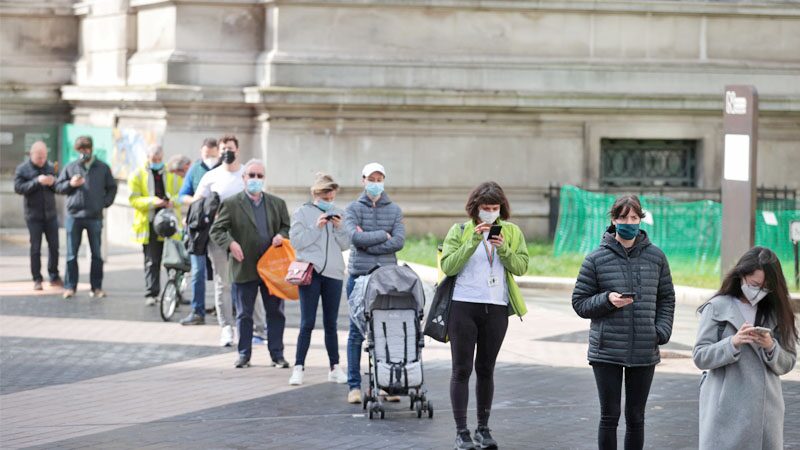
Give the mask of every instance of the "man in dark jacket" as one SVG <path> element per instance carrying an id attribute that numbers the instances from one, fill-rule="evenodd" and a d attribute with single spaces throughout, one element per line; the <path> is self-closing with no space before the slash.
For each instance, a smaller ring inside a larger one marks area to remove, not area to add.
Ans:
<path id="1" fill-rule="evenodd" d="M 244 165 L 243 175 L 245 190 L 223 201 L 218 215 L 211 228 L 210 235 L 215 244 L 229 252 L 228 261 L 232 283 L 232 294 L 237 313 L 236 319 L 239 336 L 238 349 L 239 357 L 235 364 L 237 368 L 249 367 L 250 363 L 253 331 L 253 315 L 256 297 L 259 291 L 266 311 L 268 347 L 273 366 L 283 368 L 290 367 L 283 355 L 283 334 L 285 325 L 284 300 L 271 295 L 257 272 L 257 262 L 270 246 L 278 247 L 289 236 L 290 222 L 289 214 L 284 200 L 263 192 L 265 168 L 262 161 L 252 160 Z"/>
<path id="2" fill-rule="evenodd" d="M 81 242 L 83 230 L 87 231 L 91 254 L 90 285 L 90 298 L 104 298 L 105 294 L 102 289 L 103 263 L 101 252 L 101 234 L 104 209 L 112 205 L 117 191 L 117 185 L 108 165 L 96 159 L 93 155 L 93 142 L 90 136 L 81 136 L 76 139 L 74 149 L 81 154 L 81 158 L 67 165 L 56 182 L 55 189 L 57 193 L 67 195 L 67 213 L 65 223 L 67 243 L 67 260 L 64 299 L 74 297 L 78 282 L 78 268 L 77 257 Z"/>
<path id="3" fill-rule="evenodd" d="M 54 186 L 57 174 L 54 167 L 47 159 L 48 150 L 45 143 L 37 140 L 31 147 L 29 153 L 29 159 L 16 168 L 14 186 L 15 192 L 24 196 L 24 214 L 30 237 L 30 265 L 34 283 L 34 290 L 42 290 L 41 256 L 42 233 L 46 237 L 48 245 L 49 255 L 47 268 L 51 287 L 63 286 L 58 270 L 59 248 L 58 226 L 55 203 L 55 193 Z"/>

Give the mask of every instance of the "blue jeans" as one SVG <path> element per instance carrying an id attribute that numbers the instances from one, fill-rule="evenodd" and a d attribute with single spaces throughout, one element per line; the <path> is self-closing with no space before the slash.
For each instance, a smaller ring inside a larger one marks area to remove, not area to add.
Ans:
<path id="1" fill-rule="evenodd" d="M 231 289 L 233 299 L 237 312 L 236 321 L 239 334 L 238 353 L 249 360 L 251 356 L 253 331 L 253 316 L 256 298 L 259 292 L 266 312 L 268 350 L 273 361 L 283 358 L 283 337 L 285 325 L 284 300 L 269 294 L 267 287 L 261 280 L 232 284 Z"/>
<path id="2" fill-rule="evenodd" d="M 102 289 L 103 269 L 103 261 L 101 253 L 101 233 L 103 225 L 102 219 L 94 219 L 78 218 L 67 215 L 65 221 L 65 225 L 67 244 L 67 250 L 66 271 L 64 283 L 65 289 L 76 289 L 78 282 L 79 271 L 77 259 L 82 237 L 83 230 L 87 231 L 91 255 L 90 280 L 91 290 Z"/>
<path id="3" fill-rule="evenodd" d="M 191 265 L 192 287 L 193 287 L 192 296 L 191 307 L 195 315 L 202 317 L 205 317 L 205 307 L 206 285 L 207 272 L 206 263 L 207 255 L 198 255 L 190 254 Z"/>
<path id="4" fill-rule="evenodd" d="M 350 389 L 361 389 L 361 379 L 360 360 L 362 352 L 362 346 L 364 337 L 351 318 L 348 340 L 347 352 L 348 368 L 348 385 Z M 350 275 L 347 282 L 346 291 L 348 299 L 354 288 L 355 282 L 358 276 Z"/>
<path id="5" fill-rule="evenodd" d="M 299 286 L 299 298 L 301 313 L 300 328 L 297 343 L 295 365 L 304 365 L 305 360 L 310 344 L 311 335 L 314 328 L 318 305 L 321 297 L 323 314 L 323 323 L 325 339 L 325 346 L 328 354 L 330 367 L 339 364 L 337 325 L 338 313 L 342 290 L 342 280 L 331 278 L 321 275 L 314 271 L 312 277 L 311 285 Z"/>
<path id="6" fill-rule="evenodd" d="M 59 279 L 58 263 L 59 257 L 59 245 L 58 224 L 56 216 L 49 219 L 28 219 L 26 221 L 30 236 L 30 266 L 33 280 L 41 282 L 43 279 L 41 272 L 41 253 L 42 235 L 44 234 L 47 240 L 48 246 L 48 262 L 47 269 L 50 281 L 54 281 Z"/>

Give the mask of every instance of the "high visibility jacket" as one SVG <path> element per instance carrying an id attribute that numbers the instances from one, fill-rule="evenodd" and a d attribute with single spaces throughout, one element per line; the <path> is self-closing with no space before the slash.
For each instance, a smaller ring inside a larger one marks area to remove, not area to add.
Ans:
<path id="1" fill-rule="evenodd" d="M 154 218 L 156 211 L 154 204 L 156 200 L 154 178 L 148 164 L 136 170 L 128 179 L 128 186 L 130 191 L 129 200 L 134 209 L 134 216 L 132 240 L 138 243 L 145 244 L 149 243 L 150 236 L 150 224 Z M 172 203 L 178 222 L 182 223 L 181 216 L 180 200 L 178 193 L 183 181 L 181 177 L 169 172 L 162 168 L 161 173 L 164 183 L 165 193 Z M 180 240 L 180 232 L 170 238 Z M 164 241 L 159 235 L 158 240 Z"/>

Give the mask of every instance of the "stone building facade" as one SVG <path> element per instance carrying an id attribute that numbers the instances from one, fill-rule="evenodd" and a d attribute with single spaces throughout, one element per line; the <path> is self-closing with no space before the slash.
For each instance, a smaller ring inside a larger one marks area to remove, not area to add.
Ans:
<path id="1" fill-rule="evenodd" d="M 722 109 L 725 84 L 754 84 L 760 93 L 758 183 L 800 188 L 800 4 L 795 1 L 465 0 L 1 0 L 0 131 L 16 140 L 3 148 L 3 226 L 14 225 L 9 211 L 22 207 L 9 193 L 7 169 L 14 159 L 21 159 L 18 132 L 29 126 L 55 126 L 65 122 L 156 131 L 168 154 L 196 154 L 203 137 L 232 132 L 240 136 L 243 154 L 267 161 L 268 188 L 295 206 L 305 200 L 315 171 L 327 171 L 345 186 L 340 201 L 356 196 L 362 164 L 378 160 L 388 168 L 387 191 L 406 210 L 410 232 L 443 234 L 449 224 L 463 216 L 463 203 L 471 187 L 484 180 L 495 179 L 507 189 L 517 219 L 530 237 L 547 234 L 548 203 L 544 194 L 549 183 L 597 187 L 613 179 L 613 150 L 629 156 L 659 143 L 688 145 L 690 150 L 652 152 L 655 162 L 679 173 L 643 175 L 642 183 L 660 185 L 678 180 L 683 189 L 717 189 L 722 171 Z M 126 221 L 126 195 L 123 187 L 109 220 Z M 643 169 L 623 169 L 623 178 Z"/>

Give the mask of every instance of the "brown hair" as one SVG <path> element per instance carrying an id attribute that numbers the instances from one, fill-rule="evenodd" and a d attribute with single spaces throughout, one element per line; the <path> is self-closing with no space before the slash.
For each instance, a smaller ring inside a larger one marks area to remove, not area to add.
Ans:
<path id="1" fill-rule="evenodd" d="M 741 286 L 743 278 L 759 269 L 764 271 L 764 287 L 770 291 L 757 305 L 758 310 L 764 317 L 775 315 L 781 345 L 789 349 L 794 349 L 798 340 L 798 331 L 795 325 L 794 314 L 791 307 L 789 293 L 780 262 L 776 254 L 768 248 L 756 246 L 746 252 L 724 278 L 720 288 L 714 296 L 727 295 L 740 300 L 743 296 Z M 700 313 L 708 302 L 697 308 Z"/>
<path id="2" fill-rule="evenodd" d="M 235 144 L 237 149 L 239 148 L 239 142 L 236 136 L 231 134 L 227 134 L 222 136 L 219 140 L 219 142 L 221 145 L 226 143 L 232 140 Z"/>
<path id="3" fill-rule="evenodd" d="M 335 191 L 339 189 L 339 184 L 335 182 L 331 176 L 321 172 L 315 173 L 315 181 L 310 190 L 312 195 L 324 194 L 331 191 Z"/>
<path id="4" fill-rule="evenodd" d="M 75 140 L 74 147 L 75 150 L 92 149 L 93 147 L 93 141 L 91 137 L 92 136 L 84 135 L 80 136 Z"/>
<path id="5" fill-rule="evenodd" d="M 205 138 L 201 147 L 214 148 L 218 147 L 217 140 L 213 138 Z M 238 141 L 236 144 L 238 149 Z"/>
<path id="6" fill-rule="evenodd" d="M 631 194 L 627 194 L 621 196 L 616 199 L 608 214 L 612 220 L 627 216 L 631 210 L 638 215 L 641 220 L 645 217 L 645 213 L 643 210 L 638 196 Z"/>
<path id="7" fill-rule="evenodd" d="M 508 220 L 511 215 L 511 211 L 509 203 L 501 186 L 494 181 L 489 181 L 480 184 L 470 193 L 465 208 L 468 215 L 476 224 L 481 223 L 478 215 L 480 205 L 495 204 L 500 204 L 500 217 L 504 220 Z"/>

